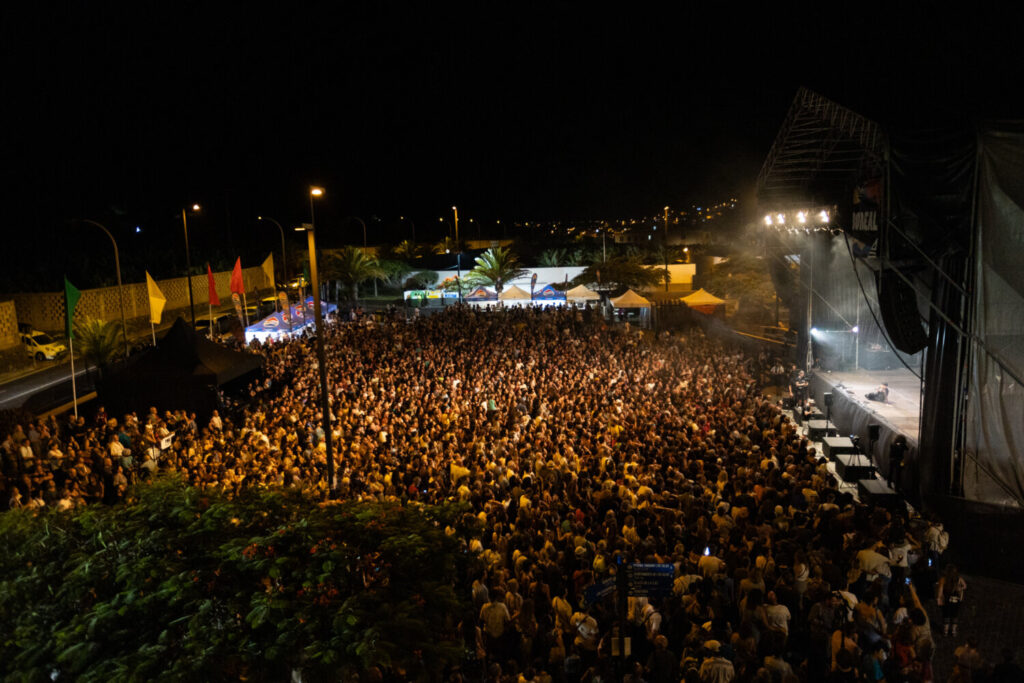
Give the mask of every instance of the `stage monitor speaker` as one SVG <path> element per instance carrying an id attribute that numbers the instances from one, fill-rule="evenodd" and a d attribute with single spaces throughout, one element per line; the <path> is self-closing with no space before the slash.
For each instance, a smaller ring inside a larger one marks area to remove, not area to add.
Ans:
<path id="1" fill-rule="evenodd" d="M 843 454 L 858 455 L 859 451 L 851 439 L 847 437 L 824 437 L 822 442 L 824 455 L 834 462 L 839 454 Z"/>
<path id="2" fill-rule="evenodd" d="M 863 479 L 858 481 L 858 495 L 862 503 L 871 506 L 884 507 L 891 510 L 898 510 L 900 506 L 904 504 L 900 496 L 894 492 L 884 483 L 876 479 Z"/>
<path id="3" fill-rule="evenodd" d="M 825 420 L 807 420 L 808 429 L 807 434 L 808 439 L 812 441 L 820 441 L 826 437 L 832 436 L 836 436 L 836 429 L 828 424 Z"/>
<path id="4" fill-rule="evenodd" d="M 831 407 L 833 404 L 833 394 L 830 392 L 823 392 L 824 406 Z"/>
<path id="5" fill-rule="evenodd" d="M 837 455 L 835 461 L 836 472 L 844 482 L 857 482 L 863 479 L 868 479 L 872 477 L 872 467 L 867 459 L 862 456 L 843 453 Z"/>
<path id="6" fill-rule="evenodd" d="M 880 438 L 880 425 L 876 424 L 868 424 L 868 434 L 869 440 L 874 442 L 878 442 Z"/>
<path id="7" fill-rule="evenodd" d="M 928 341 L 927 336 L 921 324 L 921 318 L 917 303 L 917 294 L 912 287 L 902 280 L 892 269 L 879 272 L 876 279 L 879 307 L 885 328 L 894 347 L 907 354 L 914 354 L 924 349 Z"/>

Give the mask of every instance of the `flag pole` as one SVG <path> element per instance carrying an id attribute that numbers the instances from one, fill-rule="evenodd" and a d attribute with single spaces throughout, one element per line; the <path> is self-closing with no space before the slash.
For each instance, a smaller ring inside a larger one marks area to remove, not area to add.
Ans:
<path id="1" fill-rule="evenodd" d="M 77 392 L 74 361 L 73 336 L 69 340 L 71 371 L 71 377 L 73 397 L 74 414 L 76 421 L 78 417 L 77 398 Z"/>
<path id="2" fill-rule="evenodd" d="M 243 303 L 243 315 L 245 322 L 245 326 L 248 327 L 249 325 L 247 310 L 247 306 L 246 295 L 243 289 L 242 295 Z"/>
<path id="3" fill-rule="evenodd" d="M 154 348 L 156 346 L 155 329 L 155 324 L 154 324 L 151 319 L 151 328 L 153 344 Z"/>
<path id="4" fill-rule="evenodd" d="M 208 317 L 209 329 L 209 338 L 213 341 L 213 330 L 214 320 L 212 316 L 212 301 L 208 298 L 208 309 L 209 313 Z"/>

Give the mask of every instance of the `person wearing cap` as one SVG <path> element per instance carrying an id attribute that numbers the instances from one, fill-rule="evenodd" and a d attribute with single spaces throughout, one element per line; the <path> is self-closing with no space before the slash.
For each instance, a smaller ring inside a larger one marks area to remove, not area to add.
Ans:
<path id="1" fill-rule="evenodd" d="M 719 641 L 712 639 L 704 643 L 704 648 L 706 655 L 700 666 L 699 675 L 702 683 L 731 683 L 735 677 L 735 670 L 732 662 L 720 654 L 721 645 Z"/>

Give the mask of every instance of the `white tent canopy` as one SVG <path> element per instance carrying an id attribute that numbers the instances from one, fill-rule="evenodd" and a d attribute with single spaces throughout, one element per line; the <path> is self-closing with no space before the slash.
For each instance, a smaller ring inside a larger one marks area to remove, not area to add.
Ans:
<path id="1" fill-rule="evenodd" d="M 622 295 L 611 300 L 612 306 L 616 308 L 641 308 L 648 309 L 652 306 L 649 301 L 635 292 L 631 288 Z"/>
<path id="2" fill-rule="evenodd" d="M 596 301 L 600 300 L 600 295 L 584 285 L 580 285 L 571 289 L 566 292 L 566 297 L 568 301 Z"/>
<path id="3" fill-rule="evenodd" d="M 724 305 L 726 301 L 715 296 L 703 289 L 700 289 L 681 299 L 685 303 L 689 306 L 693 307 L 700 306 L 707 306 Z"/>

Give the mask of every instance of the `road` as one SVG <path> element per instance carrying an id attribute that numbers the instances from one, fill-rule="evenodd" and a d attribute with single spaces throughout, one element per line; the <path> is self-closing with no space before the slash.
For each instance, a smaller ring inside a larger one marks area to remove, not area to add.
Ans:
<path id="1" fill-rule="evenodd" d="M 47 367 L 0 385 L 0 409 L 8 409 L 21 407 L 31 399 L 30 406 L 33 412 L 42 412 L 72 401 L 72 394 L 70 372 L 70 360 L 59 362 L 47 362 Z M 76 383 L 79 397 L 94 390 L 92 379 L 81 364 L 76 363 Z"/>

